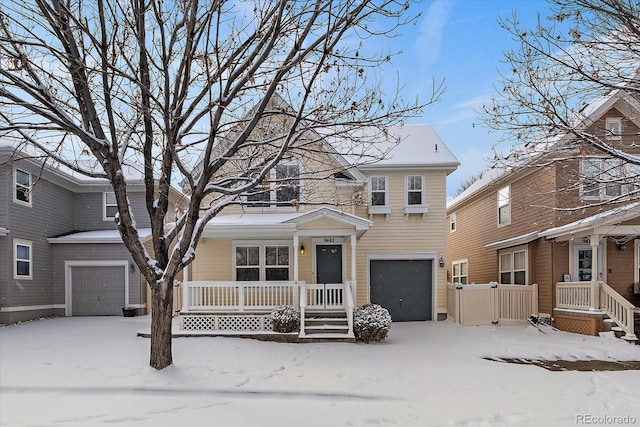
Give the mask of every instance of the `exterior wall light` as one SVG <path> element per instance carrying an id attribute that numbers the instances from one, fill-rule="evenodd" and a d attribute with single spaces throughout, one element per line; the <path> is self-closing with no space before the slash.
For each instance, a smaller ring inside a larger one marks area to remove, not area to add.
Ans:
<path id="1" fill-rule="evenodd" d="M 305 248 L 303 244 L 301 244 L 299 250 L 300 255 L 304 255 L 305 251 Z"/>
<path id="2" fill-rule="evenodd" d="M 444 267 L 445 266 L 445 262 L 442 256 L 441 258 L 440 256 L 439 261 L 439 265 L 440 267 Z"/>

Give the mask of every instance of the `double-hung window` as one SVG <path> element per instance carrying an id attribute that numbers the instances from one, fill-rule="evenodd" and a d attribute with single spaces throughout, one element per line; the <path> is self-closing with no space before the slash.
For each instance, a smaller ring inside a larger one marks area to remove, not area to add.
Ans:
<path id="1" fill-rule="evenodd" d="M 291 163 L 282 163 L 275 166 L 264 179 L 262 183 L 246 194 L 246 199 L 249 206 L 260 207 L 290 206 L 292 202 L 300 201 L 301 195 L 300 165 L 296 162 Z"/>
<path id="2" fill-rule="evenodd" d="M 454 232 L 456 231 L 457 223 L 456 213 L 452 213 L 449 218 L 450 228 L 450 232 Z"/>
<path id="3" fill-rule="evenodd" d="M 407 187 L 407 206 L 419 205 L 423 205 L 424 201 L 423 188 L 423 182 L 424 180 L 422 175 L 408 175 L 406 179 Z"/>
<path id="4" fill-rule="evenodd" d="M 116 216 L 118 212 L 117 204 L 116 200 L 115 193 L 111 192 L 104 192 L 103 195 L 103 220 L 113 220 Z"/>
<path id="5" fill-rule="evenodd" d="M 235 245 L 235 272 L 237 281 L 288 281 L 290 278 L 290 257 L 291 249 L 290 245 L 283 244 L 259 243 L 251 244 L 239 244 Z"/>
<path id="6" fill-rule="evenodd" d="M 519 250 L 517 251 L 500 253 L 500 284 L 517 284 L 522 285 L 526 284 L 527 276 L 527 254 L 526 250 Z"/>
<path id="7" fill-rule="evenodd" d="M 636 165 L 625 164 L 619 159 L 590 158 L 581 160 L 580 165 L 580 194 L 582 199 L 587 200 L 603 200 L 622 196 L 626 194 L 631 194 L 638 189 L 635 178 L 640 170 Z"/>
<path id="8" fill-rule="evenodd" d="M 466 284 L 468 283 L 468 260 L 460 260 L 452 262 L 452 277 L 453 283 Z"/>
<path id="9" fill-rule="evenodd" d="M 14 169 L 14 196 L 13 198 L 14 202 L 28 206 L 32 206 L 32 200 L 31 196 L 32 190 L 32 178 L 31 174 L 22 170 L 18 169 Z"/>
<path id="10" fill-rule="evenodd" d="M 611 140 L 620 140 L 622 135 L 622 122 L 621 118 L 616 118 L 610 117 L 605 120 L 606 131 L 605 138 Z"/>
<path id="11" fill-rule="evenodd" d="M 506 186 L 498 190 L 497 197 L 498 219 L 498 225 L 505 225 L 510 224 L 511 220 L 511 205 L 510 186 Z"/>
<path id="12" fill-rule="evenodd" d="M 387 176 L 372 176 L 370 181 L 371 185 L 371 206 L 387 206 Z"/>
<path id="13" fill-rule="evenodd" d="M 18 239 L 14 239 L 14 279 L 32 279 L 32 270 L 33 272 L 32 259 L 33 255 L 32 250 L 32 242 Z"/>

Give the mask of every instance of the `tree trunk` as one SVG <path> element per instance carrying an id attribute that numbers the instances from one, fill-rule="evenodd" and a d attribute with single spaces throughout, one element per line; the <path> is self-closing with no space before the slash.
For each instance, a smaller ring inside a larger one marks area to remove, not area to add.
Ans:
<path id="1" fill-rule="evenodd" d="M 163 369 L 172 364 L 172 339 L 171 332 L 172 328 L 173 290 L 171 283 L 163 283 L 157 285 L 152 290 L 151 315 L 151 339 L 150 366 L 158 370 Z"/>

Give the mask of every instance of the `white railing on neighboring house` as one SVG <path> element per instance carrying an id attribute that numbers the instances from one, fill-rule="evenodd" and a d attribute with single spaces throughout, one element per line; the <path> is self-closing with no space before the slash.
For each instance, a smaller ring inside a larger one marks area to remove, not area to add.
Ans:
<path id="1" fill-rule="evenodd" d="M 556 308 L 582 310 L 597 310 L 598 308 L 593 296 L 592 287 L 593 289 L 592 282 L 561 282 L 556 284 Z"/>
<path id="2" fill-rule="evenodd" d="M 538 315 L 538 299 L 537 284 L 529 285 L 513 285 L 499 284 L 494 282 L 486 284 L 474 284 L 464 285 L 457 283 L 447 285 L 447 314 L 452 317 L 456 323 L 463 325 L 516 324 L 528 322 L 528 317 L 533 314 Z"/>
<path id="3" fill-rule="evenodd" d="M 571 309 L 583 311 L 602 311 L 619 325 L 629 337 L 634 338 L 634 305 L 632 304 L 616 291 L 605 283 L 597 281 L 590 282 L 561 282 L 556 284 L 556 308 L 565 309 Z"/>
<path id="4" fill-rule="evenodd" d="M 182 283 L 182 312 L 215 311 L 235 312 L 256 311 L 268 311 L 282 305 L 292 305 L 297 308 L 299 284 L 293 281 L 238 282 L 206 281 L 191 281 Z"/>

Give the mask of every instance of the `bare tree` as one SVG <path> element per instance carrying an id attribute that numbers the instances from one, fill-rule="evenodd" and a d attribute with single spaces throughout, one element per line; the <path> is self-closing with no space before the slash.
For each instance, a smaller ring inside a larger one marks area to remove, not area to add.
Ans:
<path id="1" fill-rule="evenodd" d="M 507 149 L 508 154 L 503 156 L 504 146 L 496 146 L 496 163 L 502 167 L 539 167 L 558 162 L 583 162 L 581 167 L 566 167 L 565 186 L 558 190 L 566 194 L 577 191 L 581 181 L 590 180 L 592 187 L 579 190 L 611 192 L 603 199 L 594 196 L 592 201 L 563 207 L 570 210 L 633 199 L 639 197 L 640 159 L 638 126 L 640 101 L 640 6 L 635 1 L 617 0 L 551 0 L 551 14 L 545 20 L 539 16 L 536 28 L 522 28 L 516 14 L 499 22 L 520 47 L 504 53 L 511 72 L 503 74 L 498 96 L 482 108 L 483 120 L 489 129 L 502 132 L 504 142 L 525 144 L 515 149 Z M 624 116 L 620 127 L 607 128 L 604 118 L 593 122 L 593 113 L 609 101 L 613 105 L 616 99 L 622 101 L 616 105 Z"/>
<path id="2" fill-rule="evenodd" d="M 381 130 L 414 115 L 442 94 L 442 85 L 437 83 L 425 101 L 402 102 L 398 85 L 391 93 L 385 93 L 380 73 L 397 52 L 387 51 L 375 42 L 396 35 L 402 26 L 414 21 L 408 1 L 387 0 L 231 1 L 220 0 L 167 2 L 160 0 L 6 0 L 0 11 L 0 133 L 16 137 L 42 154 L 81 173 L 107 178 L 116 195 L 119 233 L 152 291 L 152 315 L 150 365 L 159 370 L 171 364 L 172 283 L 176 274 L 194 259 L 197 242 L 207 222 L 230 204 L 259 202 L 259 190 L 275 164 L 296 152 L 331 149 L 321 141 L 335 136 L 350 142 L 338 145 L 334 154 L 354 154 L 369 162 L 382 153 L 365 148 L 377 138 L 369 133 L 353 131 L 364 126 Z M 144 165 L 147 210 L 152 227 L 152 250 L 148 252 L 140 239 L 127 198 L 127 183 L 121 169 L 129 161 Z M 190 196 L 188 208 L 177 220 L 175 227 L 166 232 L 170 187 L 180 180 Z M 98 165 L 99 173 L 83 166 L 88 158 Z"/>

